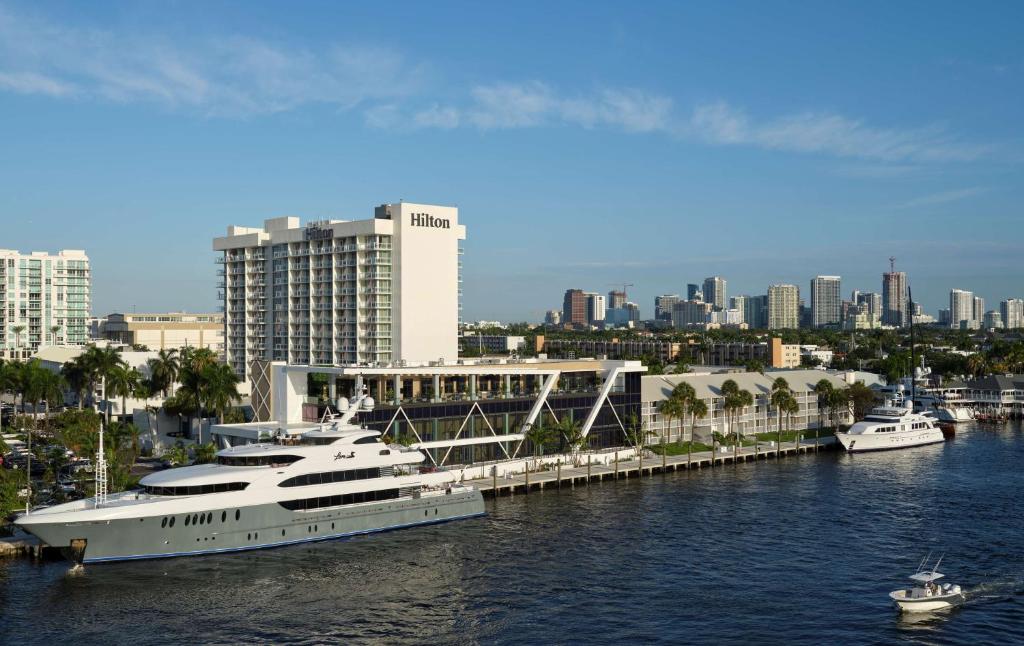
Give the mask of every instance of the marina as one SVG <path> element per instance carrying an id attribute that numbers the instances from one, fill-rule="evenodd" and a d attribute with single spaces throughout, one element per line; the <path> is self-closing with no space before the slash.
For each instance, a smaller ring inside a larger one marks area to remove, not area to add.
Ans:
<path id="1" fill-rule="evenodd" d="M 67 562 L 0 559 L 0 630 L 25 644 L 50 643 L 71 631 L 82 641 L 101 641 L 108 635 L 129 635 L 138 644 L 371 642 L 386 634 L 389 643 L 564 643 L 600 633 L 602 642 L 765 642 L 765 618 L 788 627 L 777 641 L 792 644 L 851 643 L 1007 643 L 1024 639 L 1024 564 L 1011 546 L 1024 532 L 1024 521 L 1015 513 L 1017 488 L 1000 485 L 1019 478 L 1019 463 L 1024 457 L 1024 430 L 1016 423 L 993 429 L 966 423 L 951 442 L 896 451 L 856 454 L 831 451 L 789 459 L 748 462 L 581 485 L 547 485 L 528 494 L 486 500 L 486 517 L 319 544 L 199 558 L 109 564 L 69 577 Z M 955 556 L 955 582 L 963 587 L 965 604 L 942 613 L 898 613 L 888 595 L 930 550 Z M 138 631 L 139 616 L 147 616 L 147 631 Z"/>

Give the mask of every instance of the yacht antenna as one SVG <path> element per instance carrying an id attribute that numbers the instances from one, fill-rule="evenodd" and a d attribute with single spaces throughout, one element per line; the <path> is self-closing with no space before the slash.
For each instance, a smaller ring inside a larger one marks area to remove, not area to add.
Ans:
<path id="1" fill-rule="evenodd" d="M 922 560 L 918 567 L 916 572 L 919 573 L 921 572 L 925 564 L 930 558 L 932 551 L 929 551 L 926 556 Z"/>
<path id="2" fill-rule="evenodd" d="M 944 557 L 944 552 L 943 554 L 938 560 L 932 570 L 933 573 L 937 572 L 940 564 Z"/>
<path id="3" fill-rule="evenodd" d="M 107 471 L 104 448 L 104 433 L 103 416 L 102 413 L 100 417 L 99 438 L 95 468 L 96 476 L 95 499 L 95 506 L 98 507 L 106 502 L 108 490 Z M 105 401 L 105 375 L 101 380 L 101 398 Z"/>
<path id="4" fill-rule="evenodd" d="M 908 306 L 910 310 L 910 332 L 911 354 L 911 412 L 913 412 L 916 401 L 916 364 L 915 341 L 915 331 L 913 314 L 914 312 L 914 306 L 912 296 L 912 291 L 908 282 Z"/>

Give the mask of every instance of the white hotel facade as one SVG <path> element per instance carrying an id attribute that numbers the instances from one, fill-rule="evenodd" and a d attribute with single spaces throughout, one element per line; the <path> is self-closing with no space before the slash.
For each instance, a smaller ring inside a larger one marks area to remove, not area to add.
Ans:
<path id="1" fill-rule="evenodd" d="M 461 243 L 465 238 L 465 227 L 458 222 L 458 208 L 401 202 L 376 207 L 373 218 L 353 221 L 329 220 L 300 225 L 298 217 L 268 219 L 262 228 L 228 226 L 227 236 L 214 239 L 212 248 L 220 253 L 221 295 L 225 317 L 225 352 L 227 361 L 243 379 L 248 377 L 250 361 L 280 361 L 301 365 L 380 365 L 398 362 L 454 361 L 458 355 L 458 329 L 461 288 Z"/>

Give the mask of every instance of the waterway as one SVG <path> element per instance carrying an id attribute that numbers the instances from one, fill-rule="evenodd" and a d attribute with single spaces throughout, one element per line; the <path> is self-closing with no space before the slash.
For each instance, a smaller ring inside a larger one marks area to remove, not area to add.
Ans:
<path id="1" fill-rule="evenodd" d="M 489 502 L 486 518 L 313 545 L 231 555 L 86 567 L 84 574 L 69 576 L 64 562 L 34 564 L 25 559 L 0 561 L 0 642 L 21 644 L 84 643 L 176 644 L 258 642 L 284 644 L 335 643 L 647 643 L 904 643 L 1024 643 L 1024 434 L 1019 424 L 995 429 L 961 427 L 955 440 L 931 447 L 860 455 L 829 453 L 539 492 Z M 946 554 L 942 570 L 968 590 L 968 603 L 955 611 L 915 619 L 898 615 L 887 600 L 929 551 Z"/>

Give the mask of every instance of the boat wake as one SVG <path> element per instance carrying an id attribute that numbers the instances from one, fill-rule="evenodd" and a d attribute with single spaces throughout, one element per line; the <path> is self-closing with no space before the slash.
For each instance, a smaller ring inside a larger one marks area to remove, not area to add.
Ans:
<path id="1" fill-rule="evenodd" d="M 1016 577 L 982 583 L 970 589 L 965 590 L 965 604 L 969 605 L 991 603 L 1003 601 L 1018 595 L 1024 594 L 1024 577 Z"/>

